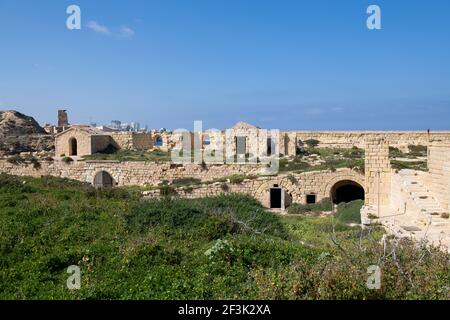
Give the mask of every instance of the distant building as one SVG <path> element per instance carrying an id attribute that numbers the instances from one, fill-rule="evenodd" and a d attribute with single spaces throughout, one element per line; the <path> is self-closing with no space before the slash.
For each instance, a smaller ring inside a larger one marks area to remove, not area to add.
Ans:
<path id="1" fill-rule="evenodd" d="M 71 156 L 80 157 L 103 151 L 111 148 L 133 150 L 148 150 L 153 148 L 153 141 L 151 133 L 137 132 L 120 132 L 104 126 L 104 130 L 86 125 L 73 125 L 68 129 L 55 135 L 55 155 L 58 157 Z"/>

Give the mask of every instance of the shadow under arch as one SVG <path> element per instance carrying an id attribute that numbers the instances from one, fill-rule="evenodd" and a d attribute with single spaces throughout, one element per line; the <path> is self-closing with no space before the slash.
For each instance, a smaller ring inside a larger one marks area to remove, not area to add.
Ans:
<path id="1" fill-rule="evenodd" d="M 334 204 L 338 204 L 342 202 L 348 202 L 356 200 L 365 200 L 365 192 L 363 186 L 357 182 L 352 180 L 340 180 L 333 185 L 330 190 L 330 198 Z"/>

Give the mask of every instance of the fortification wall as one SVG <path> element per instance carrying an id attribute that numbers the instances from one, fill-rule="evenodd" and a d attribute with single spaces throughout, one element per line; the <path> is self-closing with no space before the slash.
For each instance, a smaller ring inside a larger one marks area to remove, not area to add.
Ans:
<path id="1" fill-rule="evenodd" d="M 115 182 L 118 186 L 145 185 L 156 185 L 164 180 L 171 181 L 175 179 L 186 178 L 194 178 L 206 181 L 224 177 L 235 174 L 256 175 L 265 167 L 257 164 L 237 165 L 239 164 L 215 165 L 209 165 L 205 167 L 201 165 L 194 164 L 176 165 L 168 163 L 139 162 L 97 161 L 76 161 L 67 164 L 61 161 L 40 161 L 40 168 L 36 168 L 31 164 L 12 164 L 5 160 L 0 160 L 0 172 L 14 175 L 39 177 L 48 175 L 68 178 L 85 182 L 92 183 L 95 174 L 101 171 L 106 171 L 113 177 Z"/>
<path id="2" fill-rule="evenodd" d="M 153 141 L 151 133 L 139 132 L 111 132 L 110 134 L 115 142 L 117 147 L 121 149 L 131 150 L 135 149 L 136 150 L 147 150 L 153 148 Z"/>
<path id="3" fill-rule="evenodd" d="M 291 137 L 289 140 L 295 135 L 297 142 L 313 139 L 320 141 L 319 147 L 332 147 L 351 148 L 352 146 L 356 146 L 363 149 L 365 145 L 365 140 L 384 139 L 390 146 L 398 148 L 403 151 L 408 151 L 408 145 L 427 145 L 434 141 L 446 142 L 450 142 L 450 131 L 436 131 L 429 134 L 425 131 L 290 131 L 282 133 Z M 292 156 L 292 146 L 288 154 Z"/>
<path id="4" fill-rule="evenodd" d="M 227 193 L 242 193 L 247 194 L 256 198 L 266 207 L 270 207 L 270 189 L 276 186 L 282 189 L 286 194 L 288 198 L 287 203 L 295 203 L 306 204 L 306 195 L 313 194 L 317 195 L 317 201 L 330 197 L 333 186 L 339 182 L 344 181 L 353 181 L 359 184 L 364 188 L 364 176 L 354 170 L 345 168 L 334 171 L 317 171 L 277 176 L 260 177 L 256 179 L 247 179 L 240 183 L 220 183 L 222 182 L 185 187 L 180 187 L 175 189 L 175 196 L 183 198 L 198 198 L 210 196 L 214 196 Z M 149 198 L 157 198 L 161 196 L 160 190 L 156 189 L 145 192 L 145 196 Z"/>

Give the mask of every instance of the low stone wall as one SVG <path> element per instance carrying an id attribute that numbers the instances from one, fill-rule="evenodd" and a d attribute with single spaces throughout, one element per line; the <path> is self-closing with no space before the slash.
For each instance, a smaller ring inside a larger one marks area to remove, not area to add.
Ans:
<path id="1" fill-rule="evenodd" d="M 306 203 L 306 196 L 309 194 L 315 194 L 318 201 L 331 196 L 333 186 L 342 181 L 352 181 L 357 183 L 364 188 L 364 176 L 352 169 L 339 169 L 335 171 L 317 171 L 269 177 L 260 177 L 256 179 L 247 179 L 240 183 L 217 183 L 197 185 L 185 187 L 179 187 L 175 189 L 175 196 L 183 198 L 198 198 L 210 196 L 214 196 L 227 193 L 242 193 L 250 195 L 256 198 L 266 207 L 270 207 L 270 189 L 276 186 L 282 188 L 287 196 L 286 203 Z M 157 198 L 161 196 L 159 189 L 144 192 L 145 197 L 150 198 Z"/>
<path id="2" fill-rule="evenodd" d="M 320 141 L 320 147 L 334 147 L 351 148 L 352 146 L 356 146 L 360 148 L 364 148 L 365 140 L 382 139 L 386 140 L 390 146 L 398 148 L 403 151 L 408 151 L 408 145 L 429 145 L 432 141 L 450 142 L 450 131 L 431 131 L 429 135 L 426 131 L 291 131 L 282 133 L 291 137 L 295 134 L 297 141 L 305 141 L 309 139 L 315 139 Z"/>
<path id="3" fill-rule="evenodd" d="M 85 182 L 92 183 L 95 175 L 101 171 L 106 171 L 113 177 L 115 184 L 119 186 L 146 185 L 156 185 L 163 180 L 171 181 L 175 179 L 186 178 L 195 178 L 204 181 L 220 178 L 235 174 L 256 175 L 265 167 L 257 164 L 240 165 L 236 164 L 218 165 L 209 165 L 205 167 L 196 164 L 176 165 L 169 163 L 139 162 L 97 161 L 76 161 L 67 164 L 61 161 L 40 161 L 40 168 L 34 168 L 32 164 L 27 165 L 23 164 L 13 164 L 3 159 L 0 162 L 0 172 L 14 175 L 39 177 L 48 175 L 68 178 Z"/>
<path id="4" fill-rule="evenodd" d="M 140 150 L 147 150 L 153 148 L 153 141 L 151 133 L 139 132 L 110 132 L 111 136 L 116 144 L 120 149 L 133 150 L 133 149 Z"/>

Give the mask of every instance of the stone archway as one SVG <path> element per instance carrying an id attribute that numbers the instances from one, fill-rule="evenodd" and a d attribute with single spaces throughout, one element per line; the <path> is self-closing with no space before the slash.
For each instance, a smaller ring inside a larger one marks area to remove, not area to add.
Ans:
<path id="1" fill-rule="evenodd" d="M 114 186 L 115 184 L 115 182 L 112 176 L 106 171 L 103 170 L 96 173 L 93 180 L 93 186 L 96 188 L 110 188 Z"/>
<path id="2" fill-rule="evenodd" d="M 286 209 L 292 203 L 294 199 L 297 195 L 297 191 L 295 186 L 286 178 L 279 179 L 270 179 L 262 181 L 253 193 L 253 197 L 260 201 L 262 205 L 268 208 L 272 208 Z M 273 201 L 277 201 L 277 205 L 274 206 Z M 282 202 L 279 207 L 278 202 Z M 279 196 L 282 199 L 278 199 Z"/>
<path id="3" fill-rule="evenodd" d="M 365 190 L 365 176 L 355 171 L 345 171 L 347 172 L 338 173 L 331 179 L 327 183 L 325 189 L 325 195 L 334 201 L 333 196 L 337 189 L 350 185 L 360 188 L 359 191 L 362 189 L 363 193 Z M 357 198 L 365 199 L 365 195 L 361 196 Z M 357 189 L 352 189 L 355 191 Z"/>
<path id="4" fill-rule="evenodd" d="M 365 196 L 364 188 L 358 183 L 354 181 L 350 180 L 341 180 L 333 185 L 330 191 L 330 197 L 334 204 L 338 204 L 342 202 L 350 202 L 356 200 L 364 200 Z"/>

